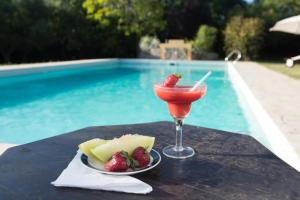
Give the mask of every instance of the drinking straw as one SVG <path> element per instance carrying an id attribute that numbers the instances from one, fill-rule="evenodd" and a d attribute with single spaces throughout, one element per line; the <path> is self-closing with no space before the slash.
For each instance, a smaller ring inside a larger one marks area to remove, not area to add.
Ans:
<path id="1" fill-rule="evenodd" d="M 206 79 L 210 76 L 212 72 L 210 71 L 208 71 L 200 80 L 196 82 L 194 86 L 189 90 L 191 91 L 196 90 Z"/>

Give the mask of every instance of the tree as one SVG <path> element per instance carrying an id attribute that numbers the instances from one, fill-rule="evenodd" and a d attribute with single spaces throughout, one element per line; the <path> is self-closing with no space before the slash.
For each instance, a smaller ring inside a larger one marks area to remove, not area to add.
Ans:
<path id="1" fill-rule="evenodd" d="M 238 12 L 246 7 L 246 2 L 242 0 L 209 0 L 208 2 L 212 20 L 213 21 L 213 25 L 223 28 L 230 17 L 232 17 L 232 15 L 237 15 Z"/>
<path id="2" fill-rule="evenodd" d="M 285 33 L 277 32 L 269 32 L 269 28 L 273 26 L 276 22 L 285 18 L 293 16 L 300 14 L 300 0 L 257 0 L 250 4 L 244 15 L 244 16 L 249 17 L 257 17 L 264 21 L 265 29 L 264 45 L 260 55 L 264 58 L 275 59 L 281 59 L 285 57 L 290 57 L 296 55 L 300 53 L 300 37 L 295 35 Z"/>
<path id="3" fill-rule="evenodd" d="M 267 27 L 269 27 L 273 25 L 276 21 L 292 16 L 300 14 L 300 1 L 298 0 L 275 0 L 277 1 L 271 0 L 256 0 L 253 4 L 249 5 L 248 11 L 248 15 L 251 16 L 259 17 L 263 18 Z"/>
<path id="4" fill-rule="evenodd" d="M 216 38 L 217 34 L 217 29 L 214 27 L 209 26 L 205 25 L 201 25 L 194 40 L 193 41 L 193 51 L 200 54 L 204 52 L 212 52 Z"/>
<path id="5" fill-rule="evenodd" d="M 148 34 L 154 34 L 158 31 L 162 30 L 165 25 L 165 21 L 163 20 L 164 8 L 164 2 L 161 0 L 148 0 L 144 1 L 138 0 L 85 0 L 83 6 L 86 10 L 89 18 L 95 19 L 97 21 L 103 26 L 107 26 L 112 24 L 116 25 L 117 29 L 123 31 L 126 35 L 135 34 L 139 35 Z"/>
<path id="6" fill-rule="evenodd" d="M 192 39 L 195 35 L 198 29 L 200 24 L 212 24 L 208 2 L 205 0 L 171 0 L 166 2 L 165 17 L 167 23 L 166 28 L 161 34 L 161 39 L 178 38 L 185 38 Z"/>
<path id="7" fill-rule="evenodd" d="M 127 36 L 121 31 L 115 29 L 112 25 L 102 26 L 93 20 L 87 19 L 86 15 L 86 11 L 82 6 L 84 0 L 0 0 L 0 62 L 36 62 L 54 60 L 64 60 L 73 59 L 109 57 L 133 57 L 136 52 L 135 46 L 130 44 L 135 43 L 136 39 L 134 35 Z"/>
<path id="8" fill-rule="evenodd" d="M 33 49 L 38 48 L 43 49 L 49 41 L 50 25 L 47 19 L 49 17 L 49 13 L 43 1 L 37 0 L 28 0 L 24 1 L 20 0 L 4 0 L 0 2 L 0 22 L 1 26 L 0 33 L 0 51 L 4 61 L 6 62 L 10 62 L 13 55 L 17 57 L 22 60 L 27 58 L 26 57 Z M 15 54 L 20 54 L 18 55 L 14 55 Z"/>
<path id="9" fill-rule="evenodd" d="M 177 38 L 182 38 L 192 40 L 195 36 L 198 30 L 200 24 L 206 24 L 215 27 L 219 30 L 224 29 L 227 21 L 232 15 L 241 9 L 248 5 L 243 0 L 166 0 L 165 18 L 167 22 L 166 29 L 159 34 L 159 37 L 162 42 L 164 39 Z M 223 45 L 224 39 L 221 31 L 219 31 L 216 37 L 216 43 L 215 50 L 221 55 L 223 52 Z"/>
<path id="10" fill-rule="evenodd" d="M 22 38 L 21 34 L 24 32 L 23 29 L 24 27 L 19 19 L 21 17 L 20 10 L 17 10 L 17 7 L 8 0 L 2 0 L 0 3 L 0 52 L 3 59 L 6 63 L 10 62 L 11 60 L 11 56 L 18 46 L 21 45 L 22 47 Z M 13 10 L 16 12 L 11 12 Z"/>
<path id="11" fill-rule="evenodd" d="M 234 49 L 240 50 L 244 59 L 247 60 L 257 58 L 259 54 L 259 50 L 261 49 L 261 44 L 263 40 L 264 26 L 262 21 L 258 18 L 244 18 L 240 16 L 236 16 L 231 19 L 226 26 L 224 34 L 225 36 L 225 43 L 224 50 L 228 53 Z"/>

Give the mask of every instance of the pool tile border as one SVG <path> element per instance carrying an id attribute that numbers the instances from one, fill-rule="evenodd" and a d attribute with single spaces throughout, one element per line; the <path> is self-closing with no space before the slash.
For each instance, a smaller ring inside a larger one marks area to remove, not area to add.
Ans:
<path id="1" fill-rule="evenodd" d="M 29 74 L 33 73 L 46 72 L 57 70 L 75 69 L 78 68 L 82 67 L 83 63 L 85 65 L 93 66 L 101 64 L 102 65 L 108 63 L 114 64 L 119 62 L 119 59 L 92 59 L 90 60 L 66 61 L 60 62 L 39 63 L 29 64 L 1 66 L 0 69 L 0 77 L 13 76 Z"/>

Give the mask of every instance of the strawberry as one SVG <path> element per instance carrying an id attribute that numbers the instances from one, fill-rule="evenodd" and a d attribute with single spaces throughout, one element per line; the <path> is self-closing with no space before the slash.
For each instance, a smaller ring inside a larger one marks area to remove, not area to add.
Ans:
<path id="1" fill-rule="evenodd" d="M 164 87 L 174 87 L 178 81 L 182 76 L 180 74 L 176 73 L 174 74 L 172 74 L 167 77 L 163 84 Z"/>
<path id="2" fill-rule="evenodd" d="M 148 152 L 142 147 L 138 147 L 133 151 L 132 158 L 137 162 L 133 162 L 135 163 L 135 167 L 138 167 L 139 168 L 147 166 L 150 162 L 150 157 Z"/>
<path id="3" fill-rule="evenodd" d="M 123 151 L 115 153 L 109 161 L 105 163 L 104 168 L 106 171 L 113 172 L 122 172 L 127 171 L 130 165 L 130 162 L 129 157 L 127 152 Z"/>

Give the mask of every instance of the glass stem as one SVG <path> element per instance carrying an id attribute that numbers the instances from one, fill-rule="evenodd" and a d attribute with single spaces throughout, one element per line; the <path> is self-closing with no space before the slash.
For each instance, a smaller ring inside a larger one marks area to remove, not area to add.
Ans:
<path id="1" fill-rule="evenodd" d="M 183 120 L 181 119 L 176 119 L 175 117 L 174 122 L 175 120 L 176 136 L 176 141 L 175 148 L 174 146 L 175 151 L 183 151 L 182 140 L 182 130 Z"/>

